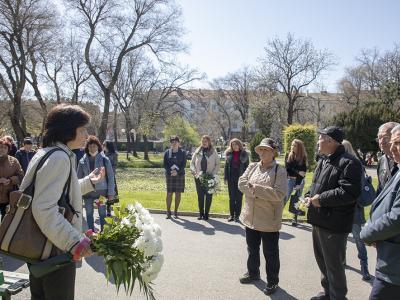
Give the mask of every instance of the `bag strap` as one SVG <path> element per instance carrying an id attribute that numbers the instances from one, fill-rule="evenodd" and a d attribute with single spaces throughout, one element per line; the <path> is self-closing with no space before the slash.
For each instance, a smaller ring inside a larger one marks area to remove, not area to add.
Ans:
<path id="1" fill-rule="evenodd" d="M 105 177 L 107 185 L 108 187 L 108 173 L 106 169 L 106 159 L 103 155 L 102 157 L 103 165 L 105 169 Z"/>

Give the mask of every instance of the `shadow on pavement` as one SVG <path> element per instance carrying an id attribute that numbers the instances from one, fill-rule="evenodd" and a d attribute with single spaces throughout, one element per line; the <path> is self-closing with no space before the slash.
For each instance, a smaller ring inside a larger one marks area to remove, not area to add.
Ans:
<path id="1" fill-rule="evenodd" d="M 182 227 L 185 229 L 189 229 L 187 230 L 202 232 L 207 235 L 214 235 L 215 233 L 215 228 L 213 228 L 207 227 L 202 224 L 197 222 L 193 222 L 187 219 L 185 219 L 180 217 L 177 219 L 171 218 L 171 221 L 178 225 L 184 226 Z M 198 221 L 201 222 L 206 222 L 204 221 Z"/>
<path id="2" fill-rule="evenodd" d="M 279 299 L 292 300 L 298 300 L 298 298 L 296 298 L 289 294 L 283 289 L 280 287 L 279 287 L 274 294 L 270 295 L 270 299 L 279 300 Z M 267 284 L 264 280 L 259 280 L 256 282 L 252 284 L 256 287 L 264 294 L 263 291 Z"/>
<path id="3" fill-rule="evenodd" d="M 279 238 L 283 240 L 288 240 L 294 238 L 295 236 L 289 233 L 282 231 L 280 231 L 279 234 Z"/>
<path id="4" fill-rule="evenodd" d="M 346 264 L 345 269 L 352 271 L 356 273 L 360 274 L 360 280 L 363 280 L 361 279 L 362 275 L 361 271 L 358 269 L 353 267 Z M 370 274 L 371 278 L 372 279 L 368 282 L 372 287 L 375 277 L 376 276 L 371 275 Z"/>
<path id="5" fill-rule="evenodd" d="M 85 259 L 86 263 L 90 266 L 93 268 L 92 269 L 99 273 L 103 273 L 106 278 L 106 270 L 103 257 L 101 256 L 95 255 L 91 255 L 93 256 L 87 257 Z M 114 284 L 114 280 L 112 277 L 112 275 L 110 275 L 109 282 L 113 284 Z"/>
<path id="6" fill-rule="evenodd" d="M 3 261 L 3 268 L 1 269 L 8 271 L 15 271 L 25 264 L 25 262 L 20 260 L 15 259 L 11 257 L 3 255 L 0 255 L 0 256 Z"/>
<path id="7" fill-rule="evenodd" d="M 183 226 L 183 228 L 189 230 L 202 232 L 207 235 L 214 235 L 216 231 L 220 231 L 225 232 L 231 234 L 237 234 L 245 236 L 245 231 L 241 226 L 236 223 L 231 225 L 226 223 L 227 222 L 222 222 L 216 219 L 210 219 L 206 221 L 200 219 L 197 223 L 184 218 L 180 217 L 177 219 L 172 218 L 171 221 L 179 225 Z M 213 228 L 202 225 L 207 223 L 213 226 Z"/>

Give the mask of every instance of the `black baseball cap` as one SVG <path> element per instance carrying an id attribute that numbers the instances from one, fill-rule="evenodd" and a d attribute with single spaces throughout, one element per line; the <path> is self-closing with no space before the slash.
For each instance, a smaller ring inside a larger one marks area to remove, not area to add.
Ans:
<path id="1" fill-rule="evenodd" d="M 329 126 L 324 129 L 320 129 L 316 131 L 319 132 L 317 133 L 326 135 L 330 137 L 339 143 L 343 143 L 342 142 L 345 136 L 343 129 L 337 126 Z"/>
<path id="2" fill-rule="evenodd" d="M 33 144 L 32 141 L 32 139 L 28 137 L 27 137 L 25 138 L 24 139 L 23 144 Z"/>

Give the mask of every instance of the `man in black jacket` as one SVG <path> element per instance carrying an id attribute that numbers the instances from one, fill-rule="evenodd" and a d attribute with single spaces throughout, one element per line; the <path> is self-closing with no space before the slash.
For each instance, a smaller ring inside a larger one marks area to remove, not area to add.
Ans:
<path id="1" fill-rule="evenodd" d="M 358 159 L 351 155 L 346 153 L 342 144 L 344 133 L 340 127 L 331 126 L 317 132 L 320 134 L 318 141 L 319 153 L 323 155 L 317 165 L 310 190 L 307 194 L 308 206 L 307 222 L 313 225 L 312 233 L 314 253 L 317 263 L 322 274 L 321 282 L 324 292 L 310 299 L 317 300 L 331 299 L 338 300 L 346 299 L 347 287 L 345 272 L 345 257 L 347 238 L 352 229 L 353 219 L 356 200 L 361 193 L 361 186 L 362 166 Z"/>
<path id="2" fill-rule="evenodd" d="M 376 141 L 378 142 L 380 148 L 383 153 L 379 160 L 377 169 L 378 181 L 377 196 L 381 192 L 385 185 L 392 177 L 397 172 L 398 168 L 397 163 L 393 159 L 390 149 L 391 145 L 390 143 L 391 135 L 391 130 L 400 123 L 392 122 L 388 122 L 383 124 L 379 127 Z"/>

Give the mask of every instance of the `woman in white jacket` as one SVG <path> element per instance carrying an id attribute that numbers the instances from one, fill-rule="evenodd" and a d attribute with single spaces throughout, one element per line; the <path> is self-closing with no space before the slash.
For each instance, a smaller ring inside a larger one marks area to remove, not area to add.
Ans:
<path id="1" fill-rule="evenodd" d="M 196 190 L 198 195 L 199 215 L 198 219 L 201 220 L 201 219 L 208 220 L 209 216 L 209 211 L 211 206 L 212 198 L 212 194 L 207 193 L 201 185 L 199 178 L 198 178 L 201 172 L 205 173 L 209 173 L 213 175 L 218 175 L 219 170 L 220 166 L 220 162 L 218 154 L 212 145 L 210 137 L 206 135 L 204 135 L 201 140 L 201 145 L 196 150 L 193 155 L 190 166 L 191 173 L 195 178 Z"/>
<path id="2" fill-rule="evenodd" d="M 34 194 L 32 201 L 32 212 L 36 222 L 43 233 L 60 250 L 72 253 L 74 261 L 68 265 L 41 278 L 36 278 L 30 273 L 30 281 L 31 299 L 69 299 L 74 299 L 75 276 L 76 272 L 75 261 L 83 257 L 91 255 L 90 242 L 82 232 L 82 193 L 93 190 L 93 185 L 104 178 L 104 170 L 96 170 L 84 178 L 78 180 L 75 169 L 76 163 L 75 154 L 70 150 L 83 147 L 87 137 L 86 126 L 89 122 L 91 116 L 78 106 L 68 105 L 58 105 L 52 109 L 47 117 L 43 139 L 43 149 L 39 150 L 31 162 L 20 187 L 22 191 L 30 184 L 38 164 L 43 156 L 52 149 L 58 147 L 62 151 L 56 151 L 49 156 L 41 168 L 37 172 Z M 68 222 L 60 212 L 57 203 L 61 195 L 71 173 L 69 192 L 67 196 L 75 214 L 71 222 Z"/>

